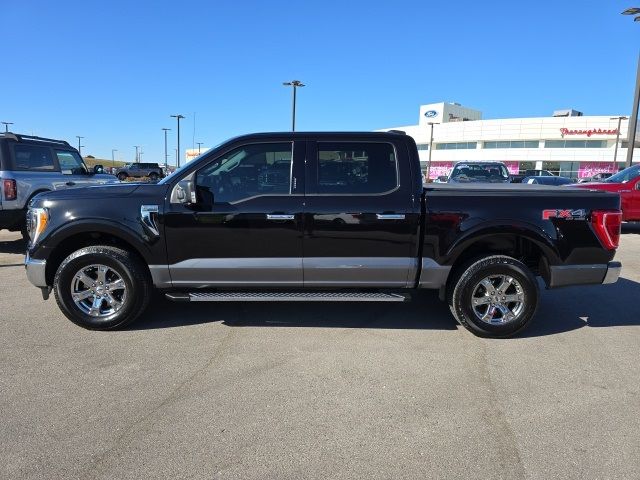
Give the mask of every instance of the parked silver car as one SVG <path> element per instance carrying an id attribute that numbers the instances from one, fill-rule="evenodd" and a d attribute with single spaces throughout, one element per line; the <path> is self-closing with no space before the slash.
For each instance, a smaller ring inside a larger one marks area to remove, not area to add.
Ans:
<path id="1" fill-rule="evenodd" d="M 30 200 L 39 193 L 47 191 L 117 182 L 115 176 L 104 174 L 102 166 L 97 166 L 89 170 L 77 150 L 64 141 L 2 132 L 0 136 L 0 228 L 24 232 L 27 206 Z"/>

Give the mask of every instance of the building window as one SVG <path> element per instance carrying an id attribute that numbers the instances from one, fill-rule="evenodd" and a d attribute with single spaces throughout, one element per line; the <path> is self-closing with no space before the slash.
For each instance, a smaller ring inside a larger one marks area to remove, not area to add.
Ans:
<path id="1" fill-rule="evenodd" d="M 508 141 L 487 141 L 483 142 L 483 148 L 488 149 L 516 148 L 539 148 L 539 141 L 531 141 L 511 140 Z"/>
<path id="2" fill-rule="evenodd" d="M 477 149 L 477 142 L 455 142 L 453 143 L 439 143 L 435 144 L 435 149 L 440 150 L 447 150 L 470 149 Z"/>
<path id="3" fill-rule="evenodd" d="M 545 140 L 545 148 L 606 148 L 607 140 Z"/>
<path id="4" fill-rule="evenodd" d="M 428 150 L 429 145 L 427 144 L 417 144 L 417 148 L 419 151 L 422 150 Z"/>

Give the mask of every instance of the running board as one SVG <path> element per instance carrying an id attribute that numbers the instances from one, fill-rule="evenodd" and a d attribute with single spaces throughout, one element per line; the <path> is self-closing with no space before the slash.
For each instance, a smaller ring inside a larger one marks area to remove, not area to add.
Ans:
<path id="1" fill-rule="evenodd" d="M 324 302 L 402 302 L 408 299 L 404 296 L 399 294 L 385 293 L 372 293 L 350 292 L 343 293 L 319 292 L 293 292 L 289 293 L 269 292 L 191 292 L 189 293 L 167 293 L 166 296 L 169 300 L 176 301 L 207 302 L 296 302 L 307 301 Z"/>

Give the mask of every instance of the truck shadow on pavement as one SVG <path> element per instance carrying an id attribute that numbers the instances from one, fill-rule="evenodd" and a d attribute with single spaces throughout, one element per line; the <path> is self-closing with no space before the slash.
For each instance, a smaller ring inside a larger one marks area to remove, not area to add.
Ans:
<path id="1" fill-rule="evenodd" d="M 624 234 L 640 234 L 640 222 L 633 222 L 631 223 L 623 223 L 621 227 L 621 233 Z"/>
<path id="2" fill-rule="evenodd" d="M 129 328 L 134 330 L 145 329 L 171 328 L 218 321 L 229 327 L 298 327 L 331 328 L 427 329 L 456 330 L 457 325 L 450 313 L 447 305 L 439 301 L 436 292 L 422 291 L 414 294 L 412 301 L 400 303 L 372 302 L 260 302 L 174 303 L 161 298 L 137 321 Z"/>
<path id="3" fill-rule="evenodd" d="M 24 254 L 26 250 L 26 243 L 21 237 L 16 239 L 6 239 L 0 240 L 0 253 L 19 254 Z"/>
<path id="4" fill-rule="evenodd" d="M 563 288 L 554 290 L 541 291 L 541 297 L 538 311 L 529 328 L 524 331 L 519 337 L 525 338 L 557 334 L 585 327 L 597 328 L 623 326 L 640 326 L 640 307 L 636 301 L 640 296 L 640 283 L 621 277 L 615 284 L 607 285 L 595 285 Z"/>
<path id="5" fill-rule="evenodd" d="M 181 327 L 218 321 L 229 327 L 273 327 L 354 328 L 436 330 L 455 330 L 459 327 L 451 314 L 447 305 L 439 300 L 435 291 L 414 292 L 412 301 L 403 303 L 381 303 L 347 302 L 332 303 L 308 302 L 270 302 L 173 303 L 158 295 L 146 313 L 129 328 L 133 330 L 143 330 Z M 542 289 L 539 309 L 529 328 L 515 338 L 530 338 L 557 334 L 587 327 L 595 328 L 625 326 L 640 326 L 640 309 L 634 301 L 640 297 L 640 283 L 622 278 L 616 284 L 575 287 L 547 291 Z"/>

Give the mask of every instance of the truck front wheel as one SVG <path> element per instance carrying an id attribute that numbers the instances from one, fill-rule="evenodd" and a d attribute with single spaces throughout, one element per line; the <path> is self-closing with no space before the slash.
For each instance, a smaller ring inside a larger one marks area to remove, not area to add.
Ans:
<path id="1" fill-rule="evenodd" d="M 483 337 L 502 338 L 512 336 L 526 327 L 532 319 L 537 308 L 539 296 L 538 284 L 534 275 L 523 263 L 509 256 L 493 255 L 476 260 L 460 271 L 452 283 L 452 292 L 449 296 L 449 302 L 452 313 L 459 323 L 476 335 Z"/>
<path id="2" fill-rule="evenodd" d="M 145 309 L 150 299 L 152 288 L 148 274 L 142 262 L 132 253 L 119 248 L 108 246 L 91 246 L 80 249 L 68 256 L 61 264 L 57 270 L 54 281 L 54 294 L 59 307 L 66 317 L 79 326 L 93 330 L 109 330 L 121 328 L 135 320 Z"/>

